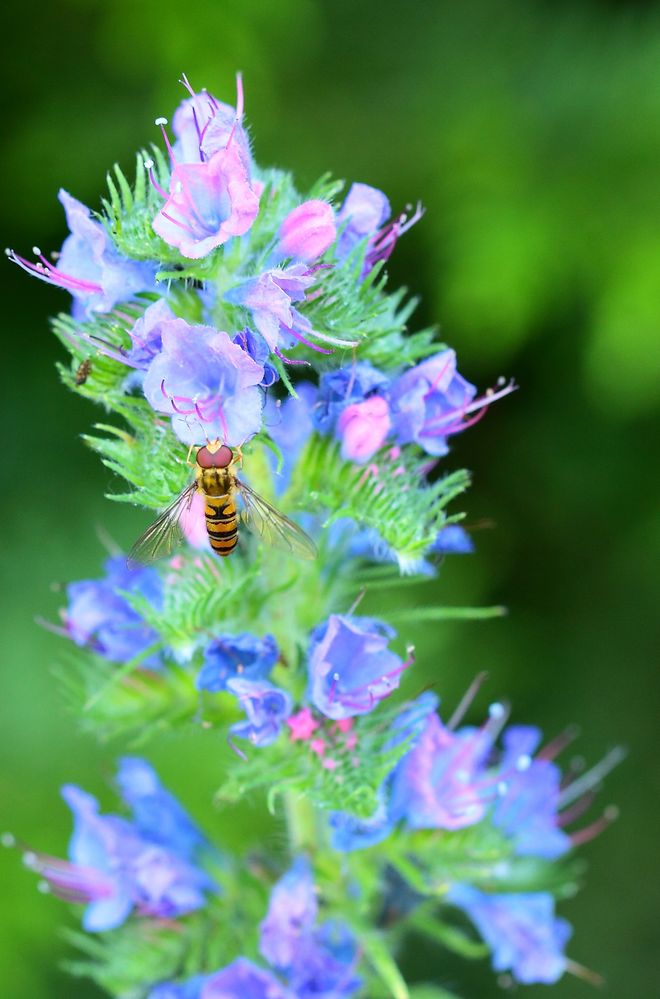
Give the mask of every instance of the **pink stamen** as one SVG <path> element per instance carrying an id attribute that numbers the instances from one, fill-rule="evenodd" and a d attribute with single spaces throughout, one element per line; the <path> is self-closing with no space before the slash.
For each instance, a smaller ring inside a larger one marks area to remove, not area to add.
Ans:
<path id="1" fill-rule="evenodd" d="M 476 696 L 482 685 L 488 677 L 488 673 L 485 671 L 478 673 L 467 689 L 446 725 L 447 729 L 452 731 L 459 725 Z"/>
<path id="2" fill-rule="evenodd" d="M 322 348 L 306 339 L 304 336 L 292 328 L 286 326 L 282 323 L 282 327 L 289 333 L 306 346 L 315 351 L 327 355 L 331 355 L 334 351 Z"/>
<path id="3" fill-rule="evenodd" d="M 169 157 L 172 164 L 176 166 L 176 163 L 168 135 L 165 127 L 167 123 L 167 118 L 156 118 L 155 124 L 160 127 Z"/>
<path id="4" fill-rule="evenodd" d="M 155 177 L 153 160 L 145 160 L 143 165 L 147 172 L 150 182 L 156 191 L 166 200 L 169 198 L 169 194 L 158 182 Z"/>
<path id="5" fill-rule="evenodd" d="M 571 842 L 574 847 L 579 846 L 594 839 L 599 835 L 618 818 L 619 810 L 614 806 L 610 806 L 605 811 L 601 817 L 583 829 L 570 835 Z"/>
<path id="6" fill-rule="evenodd" d="M 244 761 L 247 762 L 248 758 L 246 754 L 236 745 L 231 736 L 227 736 L 227 742 L 230 747 L 235 754 Z"/>
<path id="7" fill-rule="evenodd" d="M 591 791 L 586 793 L 581 799 L 577 800 L 574 804 L 558 814 L 557 819 L 557 823 L 560 827 L 564 827 L 570 824 L 577 819 L 589 809 L 593 803 L 596 797 L 596 792 Z"/>
<path id="8" fill-rule="evenodd" d="M 536 759 L 552 760 L 556 758 L 569 744 L 577 738 L 580 733 L 579 727 L 575 725 L 570 725 L 561 733 L 560 733 L 536 754 Z"/>
<path id="9" fill-rule="evenodd" d="M 274 353 L 284 364 L 293 365 L 311 366 L 311 362 L 303 359 L 293 359 L 286 356 L 278 349 L 280 348 L 275 348 Z"/>
<path id="10" fill-rule="evenodd" d="M 423 399 L 427 400 L 430 395 L 434 392 L 452 363 L 452 358 L 448 358 L 437 375 L 429 385 L 427 392 L 423 395 Z"/>
<path id="11" fill-rule="evenodd" d="M 6 253 L 7 257 L 28 273 L 47 283 L 60 287 L 73 293 L 77 291 L 93 294 L 99 294 L 103 292 L 102 286 L 96 283 L 83 280 L 64 273 L 55 267 L 40 253 L 38 263 L 33 263 L 18 255 L 13 250 L 7 249 Z"/>
<path id="12" fill-rule="evenodd" d="M 499 391 L 488 390 L 486 394 L 467 405 L 455 408 L 429 424 L 424 432 L 431 435 L 448 435 L 467 428 L 480 420 L 492 403 L 516 390 L 518 386 L 512 381 Z M 471 420 L 465 421 L 465 417 L 476 410 L 480 410 Z M 447 422 L 451 425 L 446 426 Z"/>
<path id="13" fill-rule="evenodd" d="M 236 88 L 237 92 L 236 111 L 236 115 L 229 137 L 225 146 L 226 151 L 229 148 L 234 136 L 236 128 L 242 119 L 244 107 L 244 98 L 242 80 L 242 75 L 239 71 L 236 75 Z"/>

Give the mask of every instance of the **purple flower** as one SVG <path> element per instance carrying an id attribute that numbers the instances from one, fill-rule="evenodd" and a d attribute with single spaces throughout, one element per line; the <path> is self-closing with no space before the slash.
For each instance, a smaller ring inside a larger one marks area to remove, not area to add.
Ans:
<path id="1" fill-rule="evenodd" d="M 108 559 L 105 565 L 107 578 L 99 580 L 86 580 L 73 583 L 67 587 L 68 607 L 64 613 L 65 631 L 77 645 L 90 647 L 100 655 L 115 662 L 127 663 L 159 641 L 159 636 L 130 605 L 120 591 L 139 594 L 157 608 L 162 607 L 163 593 L 161 576 L 152 568 L 128 569 L 124 558 L 119 556 Z M 142 667 L 156 669 L 162 665 L 159 655 L 153 654 L 141 662 Z"/>
<path id="2" fill-rule="evenodd" d="M 182 81 L 191 96 L 180 104 L 172 119 L 172 128 L 177 140 L 172 149 L 174 159 L 178 162 L 186 163 L 207 162 L 218 152 L 224 150 L 230 142 L 235 143 L 247 166 L 251 166 L 251 155 L 247 133 L 241 123 L 243 104 L 242 82 L 239 74 L 237 78 L 237 108 L 219 101 L 205 90 L 195 93 L 184 74 Z"/>
<path id="3" fill-rule="evenodd" d="M 391 423 L 388 403 L 382 396 L 373 395 L 361 402 L 352 404 L 342 411 L 337 422 L 337 434 L 342 443 L 341 454 L 344 459 L 358 463 L 365 463 L 382 447 L 387 437 Z"/>
<path id="4" fill-rule="evenodd" d="M 65 210 L 68 225 L 71 233 L 64 242 L 55 267 L 36 247 L 37 263 L 32 263 L 10 251 L 7 256 L 23 269 L 44 281 L 69 291 L 73 297 L 73 314 L 76 319 L 92 318 L 94 313 L 111 311 L 118 302 L 130 300 L 139 292 L 155 290 L 156 264 L 137 262 L 124 257 L 117 251 L 107 230 L 101 223 L 92 219 L 88 209 L 64 190 L 60 190 L 58 197 Z"/>
<path id="5" fill-rule="evenodd" d="M 415 442 L 430 454 L 440 457 L 448 453 L 447 437 L 466 429 L 481 418 L 490 404 L 514 390 L 516 385 L 509 383 L 495 391 L 490 390 L 479 399 L 475 399 L 476 389 L 456 371 L 456 356 L 454 350 L 446 349 L 405 372 L 392 383 L 389 396 L 394 432 L 400 444 Z"/>
<path id="6" fill-rule="evenodd" d="M 456 356 L 453 350 L 447 349 L 410 369 L 393 382 L 390 392 L 394 431 L 400 443 L 416 442 L 432 455 L 441 456 L 448 452 L 446 437 L 465 428 L 464 419 L 476 394 L 476 388 L 456 372 Z"/>
<path id="7" fill-rule="evenodd" d="M 275 252 L 280 259 L 288 257 L 308 263 L 317 259 L 331 246 L 337 236 L 332 207 L 326 202 L 319 200 L 309 200 L 298 206 L 288 214 L 280 227 L 278 244 Z"/>
<path id="8" fill-rule="evenodd" d="M 162 348 L 162 328 L 164 323 L 174 321 L 176 317 L 167 303 L 164 299 L 159 299 L 147 308 L 144 313 L 135 323 L 133 327 L 129 332 L 132 344 L 127 356 L 127 361 L 137 368 L 146 369 L 154 358 L 159 354 Z"/>
<path id="9" fill-rule="evenodd" d="M 320 927 L 316 927 L 317 905 L 311 868 L 305 857 L 298 857 L 293 866 L 273 888 L 267 915 L 260 927 L 260 951 L 276 970 L 283 974 L 297 999 L 340 999 L 351 996 L 360 986 L 361 982 L 355 977 L 354 970 L 357 959 L 357 947 L 355 939 L 348 929 L 333 922 L 327 922 Z"/>
<path id="10" fill-rule="evenodd" d="M 174 850 L 189 861 L 198 850 L 209 848 L 206 839 L 174 796 L 162 786 L 154 769 L 143 759 L 136 757 L 123 757 L 119 763 L 117 782 L 122 798 L 131 809 L 136 828 L 140 834 L 161 845 Z"/>
<path id="11" fill-rule="evenodd" d="M 512 726 L 503 734 L 504 752 L 500 765 L 501 777 L 505 790 L 497 802 L 492 818 L 493 824 L 504 832 L 513 842 L 516 854 L 539 856 L 552 860 L 567 852 L 571 847 L 571 838 L 558 825 L 561 773 L 558 767 L 548 759 L 531 759 L 541 739 L 540 730 L 530 726 Z M 521 761 L 526 761 L 526 765 L 521 767 Z"/>
<path id="12" fill-rule="evenodd" d="M 220 971 L 207 978 L 200 993 L 199 999 L 298 999 L 275 978 L 271 973 L 260 968 L 242 956 Z"/>
<path id="13" fill-rule="evenodd" d="M 485 768 L 485 762 L 504 720 L 505 712 L 500 704 L 492 704 L 488 721 L 479 729 L 465 728 L 455 732 L 444 726 L 435 713 L 429 715 L 423 732 L 416 745 L 400 763 L 393 777 L 390 804 L 391 813 L 396 820 L 404 819 L 409 828 L 440 828 L 454 830 L 475 824 L 481 820 L 500 789 L 499 777 L 488 773 Z"/>
<path id="14" fill-rule="evenodd" d="M 274 968 L 285 971 L 293 964 L 300 949 L 302 941 L 309 935 L 316 918 L 318 909 L 311 869 L 307 859 L 302 856 L 297 858 L 290 870 L 281 878 L 272 890 L 267 915 L 260 925 L 260 952 Z"/>
<path id="15" fill-rule="evenodd" d="M 197 679 L 197 688 L 215 692 L 227 689 L 227 683 L 231 678 L 239 677 L 249 680 L 265 680 L 278 659 L 279 651 L 274 637 L 269 634 L 259 638 L 249 633 L 243 633 L 235 636 L 224 635 L 212 640 L 204 651 L 204 663 Z"/>
<path id="16" fill-rule="evenodd" d="M 382 392 L 387 387 L 387 377 L 367 362 L 359 362 L 352 365 L 324 373 L 320 378 L 318 402 L 313 417 L 315 426 L 323 433 L 330 433 L 334 431 L 341 413 L 350 406 Z"/>
<path id="17" fill-rule="evenodd" d="M 336 720 L 370 712 L 380 700 L 386 697 L 398 687 L 401 673 L 409 665 L 388 649 L 388 643 L 396 634 L 392 628 L 373 618 L 333 614 L 312 632 L 308 660 L 309 680 L 308 696 L 317 709 L 327 716 Z"/>
<path id="18" fill-rule="evenodd" d="M 265 388 L 272 386 L 279 378 L 279 372 L 267 361 L 270 354 L 269 346 L 260 335 L 254 333 L 247 327 L 233 337 L 232 342 L 242 348 L 255 362 L 263 367 L 264 373 L 260 385 Z"/>
<path id="19" fill-rule="evenodd" d="M 337 256 L 342 259 L 349 255 L 360 241 L 367 239 L 362 275 L 364 278 L 377 262 L 387 260 L 393 251 L 399 237 L 409 230 L 421 217 L 423 213 L 420 204 L 410 218 L 403 213 L 385 225 L 390 215 L 390 206 L 387 198 L 380 190 L 361 183 L 355 183 L 351 187 L 343 205 L 338 214 L 338 224 L 346 223 L 339 237 L 337 249 Z"/>
<path id="20" fill-rule="evenodd" d="M 266 402 L 264 413 L 265 423 L 271 437 L 280 449 L 282 458 L 282 465 L 275 479 L 276 492 L 280 493 L 288 488 L 293 471 L 301 451 L 313 431 L 312 415 L 317 397 L 317 388 L 309 382 L 301 382 L 296 385 L 297 397 L 289 396 L 282 402 L 269 397 Z M 278 463 L 277 458 L 271 453 L 271 465 L 275 471 Z"/>
<path id="21" fill-rule="evenodd" d="M 184 983 L 162 983 L 149 992 L 148 999 L 200 999 L 201 989 L 207 979 L 207 976 L 198 975 Z"/>
<path id="22" fill-rule="evenodd" d="M 339 212 L 337 220 L 340 226 L 345 223 L 339 238 L 337 248 L 337 256 L 342 259 L 349 255 L 358 243 L 366 237 L 374 237 L 378 230 L 387 220 L 391 213 L 390 203 L 383 192 L 366 184 L 353 183 Z"/>
<path id="23" fill-rule="evenodd" d="M 177 437 L 186 444 L 203 443 L 207 440 L 219 439 L 231 446 L 238 446 L 260 430 L 261 425 L 262 395 L 258 387 L 263 377 L 263 369 L 225 333 L 206 326 L 191 326 L 180 318 L 161 324 L 162 351 L 152 360 L 144 380 L 144 394 L 156 411 L 172 414 L 172 426 Z"/>
<path id="24" fill-rule="evenodd" d="M 466 912 L 492 951 L 492 964 L 495 971 L 510 971 L 519 982 L 526 984 L 538 983 L 553 984 L 563 975 L 567 964 L 564 949 L 572 931 L 568 922 L 554 915 L 554 900 L 549 893 L 514 893 L 498 895 L 489 895 L 467 885 L 452 885 L 445 898 Z"/>
<path id="25" fill-rule="evenodd" d="M 230 728 L 231 735 L 249 740 L 254 745 L 260 747 L 269 745 L 275 741 L 286 718 L 291 714 L 293 707 L 292 699 L 287 692 L 263 680 L 253 680 L 235 677 L 226 681 L 226 689 L 237 697 L 247 716 L 247 721 L 234 723 Z"/>
<path id="26" fill-rule="evenodd" d="M 105 931 L 121 925 L 132 911 L 158 918 L 173 918 L 201 907 L 205 902 L 205 892 L 214 890 L 215 886 L 204 872 L 177 850 L 181 827 L 177 828 L 175 842 L 166 842 L 162 834 L 158 839 L 143 833 L 137 825 L 113 815 L 100 816 L 96 799 L 73 785 L 66 785 L 61 793 L 74 814 L 74 830 L 69 849 L 70 863 L 36 853 L 28 854 L 26 860 L 29 866 L 44 876 L 55 894 L 67 901 L 86 904 L 82 925 L 89 931 Z"/>
<path id="27" fill-rule="evenodd" d="M 309 333 L 306 321 L 291 304 L 305 300 L 305 291 L 315 280 L 314 274 L 309 271 L 304 264 L 295 264 L 285 268 L 275 268 L 264 272 L 257 277 L 249 279 L 231 289 L 224 296 L 228 302 L 242 306 L 250 311 L 255 328 L 265 341 L 271 351 L 290 346 L 297 340 L 296 331 L 300 328 Z"/>
<path id="28" fill-rule="evenodd" d="M 235 140 L 211 156 L 206 162 L 174 163 L 171 175 L 169 193 L 157 188 L 167 201 L 157 214 L 152 224 L 153 229 L 166 243 L 179 249 L 183 256 L 193 259 L 200 259 L 232 237 L 245 234 L 253 224 L 259 209 L 259 196 L 251 181 L 249 166 Z M 151 172 L 152 184 L 157 185 Z"/>

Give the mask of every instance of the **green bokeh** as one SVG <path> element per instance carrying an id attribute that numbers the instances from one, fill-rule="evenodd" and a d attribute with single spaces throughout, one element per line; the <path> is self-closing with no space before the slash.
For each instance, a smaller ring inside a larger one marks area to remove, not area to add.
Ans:
<path id="1" fill-rule="evenodd" d="M 501 622 L 412 629 L 420 660 L 412 686 L 433 682 L 451 707 L 477 670 L 490 671 L 486 698 L 509 697 L 515 720 L 537 723 L 550 735 L 576 720 L 583 726 L 577 752 L 594 761 L 617 741 L 629 746 L 629 760 L 609 779 L 602 803 L 615 800 L 623 813 L 617 825 L 583 851 L 591 864 L 586 892 L 561 909 L 576 927 L 569 954 L 607 977 L 607 996 L 658 995 L 657 765 L 657 590 L 660 538 L 657 444 L 660 401 L 660 5 L 500 0 L 441 2 L 266 0 L 176 2 L 59 0 L 44 7 L 17 6 L 2 15 L 3 155 L 1 162 L 5 241 L 19 250 L 58 248 L 65 230 L 55 195 L 60 184 L 92 206 L 98 206 L 105 170 L 117 159 L 130 170 L 135 149 L 158 136 L 151 122 L 180 100 L 179 73 L 230 100 L 235 68 L 243 69 L 256 158 L 293 169 L 303 185 L 325 171 L 381 186 L 397 208 L 421 198 L 428 214 L 398 247 L 389 274 L 423 296 L 418 323 L 441 319 L 445 338 L 458 349 L 463 374 L 485 387 L 501 373 L 515 375 L 522 389 L 456 443 L 448 463 L 473 468 L 476 482 L 468 500 L 469 524 L 491 523 L 476 534 L 478 556 L 446 563 L 434 592 L 447 603 L 507 602 L 511 615 Z M 100 414 L 59 387 L 53 365 L 60 353 L 45 318 L 65 305 L 65 296 L 7 266 L 2 268 L 4 324 L 2 364 L 2 630 L 2 823 L 27 842 L 58 854 L 64 850 L 70 822 L 57 790 L 73 779 L 111 802 L 106 783 L 120 746 L 100 747 L 77 731 L 51 670 L 63 647 L 34 617 L 57 619 L 62 581 L 96 575 L 103 549 L 98 529 L 127 545 L 144 522 L 143 515 L 102 499 L 112 482 L 78 438 Z M 98 991 L 57 971 L 67 950 L 59 935 L 65 912 L 57 901 L 40 895 L 14 852 L 4 852 L 1 993 L 11 999 L 96 996 Z M 282 832 L 257 807 L 220 814 L 208 805 L 224 764 L 221 746 L 209 733 L 190 732 L 149 745 L 146 752 L 201 822 L 225 842 L 277 841 Z M 501 992 L 485 965 L 471 966 L 412 941 L 408 969 L 480 998 Z M 568 975 L 553 991 L 559 999 L 588 996 L 587 986 Z"/>

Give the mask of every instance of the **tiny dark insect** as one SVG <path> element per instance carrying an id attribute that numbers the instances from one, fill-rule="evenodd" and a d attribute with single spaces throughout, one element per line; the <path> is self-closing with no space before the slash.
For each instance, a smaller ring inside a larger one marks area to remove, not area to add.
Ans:
<path id="1" fill-rule="evenodd" d="M 82 361 L 78 367 L 75 376 L 75 383 L 78 387 L 82 385 L 87 381 L 92 369 L 92 361 L 88 358 Z"/>

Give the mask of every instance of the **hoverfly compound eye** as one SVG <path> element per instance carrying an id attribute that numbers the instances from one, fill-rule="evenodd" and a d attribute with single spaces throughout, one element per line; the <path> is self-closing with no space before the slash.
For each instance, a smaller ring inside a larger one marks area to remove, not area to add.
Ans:
<path id="1" fill-rule="evenodd" d="M 198 450 L 196 458 L 198 464 L 203 468 L 225 468 L 229 466 L 233 459 L 233 450 L 228 446 L 223 444 L 216 449 L 212 449 L 208 446 L 203 446 Z"/>

